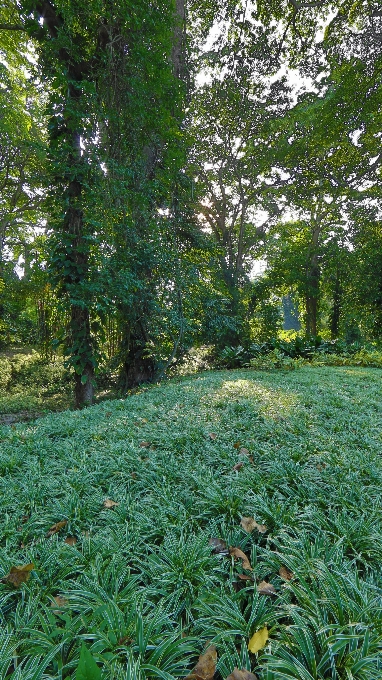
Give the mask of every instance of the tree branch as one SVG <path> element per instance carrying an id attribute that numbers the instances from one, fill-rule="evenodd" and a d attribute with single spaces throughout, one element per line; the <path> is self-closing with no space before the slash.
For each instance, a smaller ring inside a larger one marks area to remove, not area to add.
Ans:
<path id="1" fill-rule="evenodd" d="M 27 32 L 26 27 L 21 24 L 0 24 L 0 30 L 15 31 L 22 31 Z"/>

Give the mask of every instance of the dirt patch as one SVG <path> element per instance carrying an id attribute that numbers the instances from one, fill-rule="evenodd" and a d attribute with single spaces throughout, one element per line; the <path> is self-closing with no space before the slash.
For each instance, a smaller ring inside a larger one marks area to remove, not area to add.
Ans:
<path id="1" fill-rule="evenodd" d="M 8 414 L 0 414 L 0 425 L 11 425 L 15 423 L 21 422 L 25 422 L 39 418 L 45 415 L 47 415 L 42 412 L 36 412 L 20 411 L 20 412 Z"/>

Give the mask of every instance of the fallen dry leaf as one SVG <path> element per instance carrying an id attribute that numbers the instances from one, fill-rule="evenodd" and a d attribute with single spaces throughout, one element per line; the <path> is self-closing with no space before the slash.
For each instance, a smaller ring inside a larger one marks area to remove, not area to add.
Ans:
<path id="1" fill-rule="evenodd" d="M 119 637 L 118 644 L 121 645 L 125 645 L 123 646 L 131 645 L 134 641 L 134 639 L 128 636 L 124 636 L 120 638 Z"/>
<path id="2" fill-rule="evenodd" d="M 208 433 L 210 434 L 208 435 L 211 440 L 215 440 L 217 438 L 217 434 L 213 432 L 210 432 L 212 433 Z"/>
<path id="3" fill-rule="evenodd" d="M 54 603 L 52 600 L 50 606 L 53 608 L 57 606 L 58 607 L 63 607 L 67 605 L 68 604 L 68 600 L 65 598 L 59 595 L 53 597 Z"/>
<path id="4" fill-rule="evenodd" d="M 249 455 L 249 453 L 250 453 L 248 449 L 244 447 L 242 447 L 241 449 L 240 447 L 239 454 L 244 455 Z"/>
<path id="5" fill-rule="evenodd" d="M 200 655 L 199 659 L 194 669 L 189 675 L 186 680 L 211 680 L 214 676 L 216 668 L 217 658 L 217 652 L 215 646 L 210 646 L 204 654 Z"/>
<path id="6" fill-rule="evenodd" d="M 257 531 L 261 533 L 265 533 L 267 530 L 267 526 L 262 524 L 258 524 L 253 517 L 242 517 L 241 521 L 240 523 L 242 527 L 247 533 L 251 533 L 252 531 L 256 529 Z"/>
<path id="7" fill-rule="evenodd" d="M 77 538 L 74 536 L 67 536 L 64 542 L 69 545 L 74 546 L 77 542 Z"/>
<path id="8" fill-rule="evenodd" d="M 131 477 L 134 479 L 138 478 L 137 477 L 137 473 L 135 472 L 131 472 Z"/>
<path id="9" fill-rule="evenodd" d="M 245 669 L 243 669 L 239 670 L 239 669 L 235 667 L 232 672 L 229 676 L 227 676 L 226 680 L 258 680 L 256 675 L 252 673 Z"/>
<path id="10" fill-rule="evenodd" d="M 240 580 L 253 580 L 253 579 L 252 575 L 239 574 L 237 575 Z"/>
<path id="11" fill-rule="evenodd" d="M 145 441 L 139 443 L 139 447 L 144 448 L 149 448 L 151 446 L 151 442 Z"/>
<path id="12" fill-rule="evenodd" d="M 265 581 L 263 581 L 257 586 L 257 590 L 260 595 L 277 595 L 277 593 L 273 585 Z"/>
<path id="13" fill-rule="evenodd" d="M 249 461 L 253 464 L 254 464 L 254 460 L 253 456 L 249 456 Z"/>
<path id="14" fill-rule="evenodd" d="M 0 580 L 11 585 L 17 588 L 21 586 L 21 584 L 27 582 L 30 577 L 30 572 L 34 569 L 34 565 L 35 564 L 31 563 L 23 566 L 17 566 L 11 567 L 9 574 L 6 575 Z"/>
<path id="15" fill-rule="evenodd" d="M 253 653 L 256 653 L 265 647 L 266 643 L 269 638 L 268 630 L 266 626 L 261 629 L 254 634 L 249 641 L 248 646 L 248 650 Z"/>
<path id="16" fill-rule="evenodd" d="M 227 544 L 222 539 L 216 538 L 212 538 L 210 539 L 209 540 L 209 545 L 212 549 L 213 547 L 213 552 L 217 554 L 223 554 L 228 555 L 229 553 L 229 549 L 228 551 Z"/>
<path id="17" fill-rule="evenodd" d="M 241 444 L 241 443 L 242 442 L 238 441 L 233 445 L 235 449 L 236 449 L 240 448 Z"/>
<path id="18" fill-rule="evenodd" d="M 103 504 L 105 508 L 110 509 L 119 505 L 119 503 L 114 501 L 110 499 L 105 499 Z"/>
<path id="19" fill-rule="evenodd" d="M 239 462 L 233 466 L 233 471 L 239 471 L 244 465 L 245 464 L 241 461 Z"/>
<path id="20" fill-rule="evenodd" d="M 234 547 L 230 547 L 229 550 L 230 555 L 234 557 L 235 558 L 241 559 L 242 561 L 243 568 L 252 571 L 252 568 L 247 556 L 238 548 Z"/>
<path id="21" fill-rule="evenodd" d="M 281 577 L 283 579 L 288 581 L 292 579 L 294 575 L 293 573 L 284 566 L 281 566 L 279 570 L 279 574 Z"/>
<path id="22" fill-rule="evenodd" d="M 48 537 L 49 537 L 57 533 L 63 528 L 67 525 L 67 520 L 63 520 L 63 521 L 58 522 L 52 526 L 51 526 L 46 535 Z"/>

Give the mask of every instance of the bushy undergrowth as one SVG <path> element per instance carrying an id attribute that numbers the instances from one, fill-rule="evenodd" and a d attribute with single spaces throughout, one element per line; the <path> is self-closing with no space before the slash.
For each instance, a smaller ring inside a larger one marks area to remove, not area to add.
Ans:
<path id="1" fill-rule="evenodd" d="M 0 516 L 0 577 L 5 577 L 13 566 L 34 564 L 29 580 L 16 589 L 5 580 L 1 582 L 0 678 L 10 680 L 75 679 L 82 643 L 87 646 L 106 680 L 157 678 L 168 680 L 187 676 L 207 642 L 218 647 L 217 678 L 226 678 L 235 667 L 252 669 L 261 680 L 373 680 L 382 677 L 382 582 L 381 435 L 382 391 L 379 371 L 357 367 L 303 367 L 297 372 L 256 372 L 252 370 L 211 372 L 147 389 L 124 400 L 109 401 L 83 411 L 50 415 L 33 423 L 0 428 L 1 511 Z M 215 537 L 244 551 L 254 570 L 244 569 L 242 560 L 214 552 L 208 542 Z M 257 655 L 248 651 L 248 638 L 267 625 L 269 642 Z M 240 524 L 242 516 L 255 518 L 266 530 L 247 533 Z M 260 595 L 256 587 L 263 580 L 273 585 L 275 595 Z M 290 581 L 279 575 L 282 565 L 291 573 Z"/>
<path id="2" fill-rule="evenodd" d="M 43 358 L 36 350 L 11 350 L 0 354 L 0 414 L 9 413 L 16 413 L 22 411 L 37 412 L 62 409 L 72 405 L 72 398 L 71 394 L 72 388 L 70 372 L 64 367 L 64 361 L 62 357 L 55 357 L 50 360 Z"/>
<path id="3" fill-rule="evenodd" d="M 241 346 L 233 347 L 226 347 L 216 355 L 215 360 L 218 366 L 223 366 L 227 368 L 251 367 L 259 369 L 270 369 L 274 368 L 293 369 L 298 368 L 304 365 L 327 366 L 365 366 L 382 368 L 382 351 L 372 347 L 361 346 L 357 343 L 347 344 L 343 340 L 327 341 L 319 339 L 308 339 L 297 336 L 295 340 L 287 341 L 280 340 L 259 344 L 253 343 L 246 348 Z"/>

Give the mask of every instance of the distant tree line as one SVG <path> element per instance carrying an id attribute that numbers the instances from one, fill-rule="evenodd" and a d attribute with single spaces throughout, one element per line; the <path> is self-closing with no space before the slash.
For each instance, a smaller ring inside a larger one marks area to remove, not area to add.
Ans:
<path id="1" fill-rule="evenodd" d="M 17 342 L 37 344 L 45 354 L 61 350 L 74 371 L 77 406 L 92 403 L 97 370 L 108 359 L 118 368 L 122 390 L 159 377 L 193 345 L 209 343 L 220 349 L 268 339 L 280 331 L 282 299 L 288 296 L 299 309 L 303 334 L 378 341 L 382 331 L 381 140 L 382 126 L 382 16 L 377 2 L 348 4 L 345 0 L 308 2 L 262 0 L 258 3 L 206 0 L 94 2 L 6 0 L 0 15 L 0 339 L 3 347 Z M 267 263 L 263 274 L 256 274 L 255 261 Z"/>

